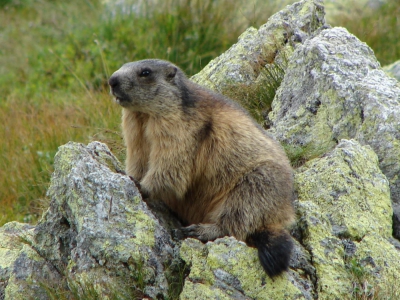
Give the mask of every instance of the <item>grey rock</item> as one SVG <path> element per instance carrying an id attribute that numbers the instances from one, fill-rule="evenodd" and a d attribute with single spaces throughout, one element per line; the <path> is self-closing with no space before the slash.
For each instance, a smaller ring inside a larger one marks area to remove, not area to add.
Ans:
<path id="1" fill-rule="evenodd" d="M 400 273 L 400 251 L 396 250 L 391 240 L 392 228 L 391 216 L 392 212 L 390 197 L 389 182 L 379 169 L 378 158 L 370 146 L 361 146 L 356 140 L 341 140 L 336 148 L 321 158 L 313 159 L 297 170 L 295 176 L 298 198 L 296 207 L 299 215 L 298 226 L 301 230 L 302 244 L 309 252 L 316 276 L 316 285 L 315 290 L 319 299 L 352 299 L 368 294 L 368 290 L 357 293 L 367 281 L 370 285 L 369 290 L 380 291 L 383 298 L 390 296 L 396 298 L 400 296 L 400 290 L 391 288 L 396 285 L 397 277 Z"/>
<path id="2" fill-rule="evenodd" d="M 31 299 L 48 299 L 44 287 L 60 287 L 62 277 L 53 266 L 40 257 L 33 247 L 33 233 L 34 227 L 30 225 L 14 222 L 10 222 L 0 228 L 0 299 L 20 300 Z M 46 285 L 47 282 L 52 282 L 54 285 Z"/>
<path id="3" fill-rule="evenodd" d="M 319 148 L 332 149 L 341 138 L 355 139 L 363 144 L 370 145 L 379 157 L 380 167 L 389 180 L 394 211 L 394 231 L 395 237 L 400 238 L 400 159 L 400 88 L 395 79 L 389 77 L 384 73 L 370 48 L 348 32 L 343 28 L 324 29 L 320 34 L 297 47 L 290 60 L 286 74 L 273 102 L 272 112 L 268 115 L 273 128 L 271 132 L 283 143 L 305 147 L 312 145 Z"/>
<path id="4" fill-rule="evenodd" d="M 104 144 L 93 142 L 87 146 L 70 142 L 60 148 L 55 158 L 55 168 L 48 193 L 51 203 L 50 207 L 45 213 L 35 229 L 35 247 L 40 255 L 62 272 L 66 272 L 75 278 L 89 278 L 97 283 L 111 282 L 122 289 L 122 282 L 118 282 L 118 278 L 130 280 L 140 288 L 144 294 L 154 298 L 168 295 L 167 269 L 178 262 L 175 245 L 166 229 L 161 226 L 159 222 L 141 199 L 141 196 L 132 180 L 123 174 L 112 172 L 122 170 L 120 164 Z M 141 282 L 131 274 L 140 269 Z"/>

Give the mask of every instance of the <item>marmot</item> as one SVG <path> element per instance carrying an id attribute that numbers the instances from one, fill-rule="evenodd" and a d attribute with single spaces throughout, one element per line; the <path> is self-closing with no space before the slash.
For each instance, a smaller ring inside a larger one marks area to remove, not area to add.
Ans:
<path id="1" fill-rule="evenodd" d="M 184 224 L 189 226 L 182 228 L 185 236 L 194 237 L 204 242 L 228 235 L 233 236 L 258 249 L 260 261 L 267 274 L 272 277 L 280 274 L 288 268 L 293 242 L 286 228 L 294 221 L 293 196 L 293 172 L 285 153 L 279 144 L 266 134 L 264 130 L 235 102 L 219 94 L 191 82 L 180 68 L 169 62 L 155 59 L 149 59 L 125 64 L 110 77 L 109 84 L 116 102 L 123 107 L 122 128 L 127 149 L 126 172 L 140 183 L 141 190 L 153 199 L 161 199 L 175 212 Z"/>

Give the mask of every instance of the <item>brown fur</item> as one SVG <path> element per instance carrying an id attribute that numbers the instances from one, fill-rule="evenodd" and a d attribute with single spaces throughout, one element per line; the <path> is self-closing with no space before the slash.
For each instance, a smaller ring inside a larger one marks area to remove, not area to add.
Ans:
<path id="1" fill-rule="evenodd" d="M 291 243 L 285 228 L 292 223 L 294 216 L 292 201 L 293 181 L 291 167 L 285 154 L 280 145 L 272 139 L 252 120 L 244 110 L 227 98 L 206 89 L 188 80 L 181 70 L 169 62 L 158 60 L 145 60 L 127 64 L 113 74 L 109 81 L 112 91 L 118 103 L 123 106 L 123 133 L 127 149 L 126 172 L 140 182 L 142 190 L 152 198 L 164 201 L 189 226 L 183 229 L 187 235 L 206 241 L 229 235 L 255 246 L 259 232 L 266 232 L 274 242 L 276 234 L 289 243 L 288 249 L 290 257 Z M 285 265 L 270 276 L 275 276 L 288 266 L 285 257 Z"/>

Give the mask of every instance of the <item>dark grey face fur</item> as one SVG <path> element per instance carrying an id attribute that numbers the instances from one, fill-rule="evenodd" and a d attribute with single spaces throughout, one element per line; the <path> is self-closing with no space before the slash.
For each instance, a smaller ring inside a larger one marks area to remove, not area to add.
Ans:
<path id="1" fill-rule="evenodd" d="M 166 61 L 153 59 L 149 59 L 125 64 L 110 77 L 109 82 L 112 95 L 115 96 L 116 102 L 125 108 L 137 111 L 155 114 L 168 112 L 168 107 L 180 105 L 181 94 L 180 89 L 182 79 L 186 78 L 182 71 L 177 67 L 171 63 Z"/>

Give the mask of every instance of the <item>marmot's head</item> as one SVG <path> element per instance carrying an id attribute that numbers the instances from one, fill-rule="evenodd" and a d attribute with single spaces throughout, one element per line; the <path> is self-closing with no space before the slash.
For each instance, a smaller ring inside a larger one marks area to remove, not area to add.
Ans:
<path id="1" fill-rule="evenodd" d="M 186 77 L 182 71 L 175 65 L 167 61 L 153 59 L 149 59 L 125 64 L 110 77 L 109 82 L 111 89 L 111 93 L 115 96 L 116 102 L 125 108 L 151 114 L 165 114 L 169 112 L 176 112 L 177 109 L 181 109 L 187 98 L 187 93 L 185 83 Z"/>

